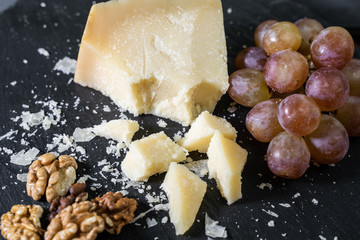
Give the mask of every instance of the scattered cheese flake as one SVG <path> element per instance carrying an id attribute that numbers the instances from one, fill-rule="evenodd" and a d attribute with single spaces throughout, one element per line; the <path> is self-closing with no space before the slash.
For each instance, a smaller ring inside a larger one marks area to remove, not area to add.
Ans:
<path id="1" fill-rule="evenodd" d="M 46 3 L 42 2 L 41 1 L 40 6 L 44 8 L 45 6 L 46 8 Z"/>
<path id="2" fill-rule="evenodd" d="M 106 112 L 111 112 L 111 110 L 109 106 L 108 105 L 104 105 L 103 107 L 103 111 Z"/>
<path id="3" fill-rule="evenodd" d="M 183 137 L 184 133 L 180 131 L 178 131 L 178 132 L 174 134 L 173 139 L 176 143 L 177 142 Z"/>
<path id="4" fill-rule="evenodd" d="M 319 238 L 322 240 L 326 240 L 326 238 L 321 235 L 319 235 Z"/>
<path id="5" fill-rule="evenodd" d="M 168 222 L 168 217 L 166 216 L 162 218 L 161 223 L 164 224 Z"/>
<path id="6" fill-rule="evenodd" d="M 74 132 L 73 133 L 73 138 L 75 142 L 87 142 L 92 140 L 95 136 L 94 132 L 93 134 L 90 128 L 75 128 Z"/>
<path id="7" fill-rule="evenodd" d="M 25 59 L 23 59 L 23 63 L 26 64 L 29 62 Z"/>
<path id="8" fill-rule="evenodd" d="M 269 188 L 271 191 L 273 187 L 271 183 L 262 183 L 257 187 L 263 190 L 265 187 Z"/>
<path id="9" fill-rule="evenodd" d="M 269 228 L 270 227 L 274 227 L 275 225 L 274 221 L 272 220 L 271 219 L 268 223 Z"/>
<path id="10" fill-rule="evenodd" d="M 123 196 L 125 196 L 129 194 L 130 193 L 126 190 L 122 190 L 120 191 Z"/>
<path id="11" fill-rule="evenodd" d="M 166 128 L 167 124 L 164 120 L 161 119 L 157 121 L 158 126 L 164 128 Z"/>
<path id="12" fill-rule="evenodd" d="M 45 56 L 45 57 L 49 57 L 50 55 L 48 51 L 46 49 L 42 48 L 38 48 L 37 50 L 39 54 Z"/>
<path id="13" fill-rule="evenodd" d="M 33 147 L 27 151 L 23 150 L 13 155 L 11 155 L 10 160 L 11 163 L 23 166 L 29 165 L 36 157 L 40 151 L 36 148 Z"/>
<path id="14" fill-rule="evenodd" d="M 228 8 L 227 11 L 228 14 L 231 14 L 232 12 L 232 8 Z"/>
<path id="15" fill-rule="evenodd" d="M 94 180 L 92 181 L 97 181 L 97 178 L 94 178 L 89 175 L 85 174 L 83 176 L 78 179 L 77 183 L 84 183 L 89 179 Z"/>
<path id="16" fill-rule="evenodd" d="M 295 193 L 297 194 L 294 194 L 293 198 L 297 198 L 301 196 L 300 193 Z"/>
<path id="17" fill-rule="evenodd" d="M 210 218 L 206 212 L 205 214 L 205 233 L 208 237 L 219 238 L 227 238 L 227 232 L 225 227 L 218 225 L 218 221 L 215 221 Z"/>
<path id="18" fill-rule="evenodd" d="M 157 225 L 159 223 L 155 220 L 157 219 L 151 218 L 153 219 L 149 218 L 146 218 L 146 221 L 148 228 L 152 227 Z"/>
<path id="19" fill-rule="evenodd" d="M 6 138 L 7 140 L 11 140 L 12 139 L 12 135 L 16 134 L 19 132 L 16 130 L 11 130 L 5 134 L 1 136 L 0 137 L 0 141 Z"/>
<path id="20" fill-rule="evenodd" d="M 27 182 L 27 173 L 23 173 L 21 174 L 17 174 L 17 179 L 22 182 Z"/>
<path id="21" fill-rule="evenodd" d="M 13 81 L 9 84 L 12 86 L 15 86 L 17 83 L 17 81 Z"/>
<path id="22" fill-rule="evenodd" d="M 74 74 L 76 69 L 76 65 L 77 61 L 68 57 L 64 57 L 64 58 L 59 60 L 56 64 L 53 70 L 61 71 L 62 72 L 65 74 Z"/>
<path id="23" fill-rule="evenodd" d="M 288 208 L 292 206 L 291 205 L 287 203 L 279 203 L 280 206 Z"/>
<path id="24" fill-rule="evenodd" d="M 200 177 L 204 177 L 207 173 L 208 175 L 208 166 L 207 164 L 208 160 L 206 159 L 204 160 L 193 161 L 185 164 L 184 164 L 187 168 L 193 172 L 198 176 Z"/>
<path id="25" fill-rule="evenodd" d="M 318 200 L 314 198 L 313 200 L 312 198 L 312 202 L 314 205 L 318 205 Z"/>
<path id="26" fill-rule="evenodd" d="M 132 223 L 134 223 L 141 218 L 143 218 L 147 214 L 152 211 L 158 211 L 162 210 L 167 211 L 169 210 L 169 204 L 158 204 L 153 207 L 142 213 L 141 213 L 134 218 L 131 222 Z"/>
<path id="27" fill-rule="evenodd" d="M 274 212 L 270 210 L 268 210 L 262 209 L 262 211 L 274 217 L 278 218 L 280 216 Z"/>

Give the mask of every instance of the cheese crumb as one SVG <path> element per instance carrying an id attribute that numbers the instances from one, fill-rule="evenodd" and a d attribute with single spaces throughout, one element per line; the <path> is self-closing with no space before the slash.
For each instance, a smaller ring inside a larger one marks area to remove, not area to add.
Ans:
<path id="1" fill-rule="evenodd" d="M 155 220 L 157 219 L 151 218 L 153 219 L 149 218 L 146 218 L 146 222 L 149 229 L 150 228 L 157 225 L 159 223 Z"/>
<path id="2" fill-rule="evenodd" d="M 64 58 L 59 60 L 56 64 L 53 70 L 60 71 L 65 74 L 74 74 L 76 69 L 76 65 L 77 61 L 68 57 L 64 57 Z"/>
<path id="3" fill-rule="evenodd" d="M 287 203 L 279 203 L 280 206 L 288 208 L 292 206 L 291 205 Z"/>
<path id="4" fill-rule="evenodd" d="M 36 148 L 33 147 L 27 151 L 23 150 L 13 155 L 11 155 L 10 160 L 11 163 L 18 165 L 25 166 L 30 164 L 35 158 L 38 154 L 40 151 Z"/>
<path id="5" fill-rule="evenodd" d="M 163 120 L 161 119 L 157 121 L 158 126 L 164 128 L 165 128 L 167 127 L 167 123 Z"/>
<path id="6" fill-rule="evenodd" d="M 215 221 L 210 218 L 206 212 L 205 214 L 205 233 L 208 237 L 219 238 L 227 238 L 227 232 L 225 227 L 218 225 L 218 221 Z"/>
<path id="7" fill-rule="evenodd" d="M 295 193 L 297 194 L 294 194 L 293 198 L 297 198 L 301 196 L 300 193 Z"/>
<path id="8" fill-rule="evenodd" d="M 318 205 L 318 200 L 314 198 L 313 200 L 312 198 L 312 202 L 314 205 Z"/>
<path id="9" fill-rule="evenodd" d="M 45 57 L 49 57 L 50 55 L 48 51 L 46 49 L 42 48 L 38 48 L 37 50 L 39 54 L 45 56 Z"/>
<path id="10" fill-rule="evenodd" d="M 268 210 L 262 209 L 262 211 L 274 217 L 278 218 L 280 216 L 274 212 L 270 210 Z"/>
<path id="11" fill-rule="evenodd" d="M 271 191 L 273 187 L 271 183 L 260 183 L 262 184 L 258 185 L 258 189 L 259 188 L 262 190 L 266 187 L 270 189 Z"/>
<path id="12" fill-rule="evenodd" d="M 22 182 L 27 182 L 27 173 L 23 173 L 21 174 L 17 174 L 17 179 Z"/>
<path id="13" fill-rule="evenodd" d="M 269 228 L 270 227 L 274 227 L 275 225 L 274 221 L 272 220 L 271 219 L 268 223 Z"/>

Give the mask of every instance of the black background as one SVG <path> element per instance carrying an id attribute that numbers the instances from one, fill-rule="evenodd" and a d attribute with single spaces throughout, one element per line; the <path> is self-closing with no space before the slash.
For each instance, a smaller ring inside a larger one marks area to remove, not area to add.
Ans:
<path id="1" fill-rule="evenodd" d="M 253 140 L 245 128 L 244 121 L 249 108 L 238 106 L 234 116 L 226 110 L 233 101 L 225 94 L 215 109 L 214 115 L 226 117 L 238 131 L 237 141 L 249 152 L 248 160 L 243 173 L 243 198 L 229 207 L 217 191 L 215 181 L 204 178 L 208 183 L 208 189 L 194 224 L 185 235 L 176 237 L 173 225 L 169 222 L 161 224 L 161 219 L 169 213 L 162 211 L 149 213 L 146 217 L 155 218 L 160 224 L 147 229 L 145 218 L 138 220 L 138 225 L 130 224 L 123 229 L 119 236 L 112 236 L 106 233 L 99 235 L 98 239 L 174 239 L 207 239 L 204 232 L 204 216 L 206 212 L 221 225 L 226 227 L 229 239 L 319 239 L 323 237 L 327 239 L 360 239 L 360 206 L 359 202 L 360 182 L 360 138 L 350 138 L 351 145 L 348 153 L 344 160 L 334 166 L 317 166 L 311 165 L 304 176 L 296 180 L 286 180 L 273 177 L 264 161 L 267 145 Z M 0 137 L 13 129 L 18 131 L 12 140 L 4 139 L 0 141 L 0 146 L 12 149 L 14 153 L 34 147 L 38 148 L 42 153 L 46 153 L 46 144 L 51 142 L 54 134 L 71 134 L 76 127 L 90 127 L 103 121 L 119 118 L 118 108 L 109 99 L 97 91 L 68 82 L 72 75 L 67 75 L 53 70 L 55 63 L 64 57 L 77 58 L 78 48 L 92 1 L 79 0 L 39 1 L 19 0 L 12 7 L 3 10 L 10 1 L 0 2 L 0 59 Z M 262 1 L 247 0 L 236 1 L 223 0 L 224 19 L 228 53 L 229 73 L 234 71 L 234 58 L 243 45 L 249 46 L 253 45 L 253 31 L 262 20 L 271 19 L 294 21 L 303 17 L 317 18 L 324 26 L 337 25 L 348 27 L 356 37 L 356 30 L 360 25 L 360 3 L 356 1 L 291 1 L 284 0 Z M 25 193 L 25 183 L 16 180 L 16 174 L 27 172 L 28 166 L 23 167 L 10 163 L 10 155 L 1 150 L 0 155 L 0 214 L 6 213 L 15 204 L 40 204 L 46 209 L 49 205 L 43 200 L 35 202 Z M 105 147 L 109 145 L 105 138 L 96 138 L 90 142 L 81 144 L 87 151 L 86 162 L 79 162 L 78 178 L 85 174 L 96 177 L 102 185 L 95 191 L 88 190 L 91 198 L 109 191 L 121 191 L 121 185 L 114 185 L 109 178 L 105 179 L 98 175 L 100 168 L 96 166 L 98 161 L 105 159 L 112 163 L 119 161 L 123 158 L 124 154 L 119 158 L 106 154 Z M 22 111 L 38 112 L 42 107 L 35 102 L 52 100 L 57 101 L 62 111 L 62 120 L 66 119 L 66 123 L 53 126 L 47 131 L 37 127 L 32 128 L 30 132 L 39 129 L 34 135 L 29 137 L 27 132 L 11 119 L 20 115 Z M 126 113 L 131 119 L 137 119 L 144 129 L 135 134 L 135 139 L 163 130 L 170 136 L 182 129 L 181 125 L 164 119 L 168 124 L 166 129 L 160 128 L 156 123 L 160 118 L 152 116 L 142 116 L 135 118 L 130 114 Z M 136 190 L 129 188 L 129 197 L 135 197 L 139 203 L 136 215 L 150 208 L 143 195 Z M 159 186 L 163 180 L 164 174 L 150 178 L 146 185 L 152 185 L 152 191 L 159 192 Z M 37 53 L 37 48 L 44 48 L 50 52 L 49 59 Z M 272 184 L 273 189 L 256 187 L 263 182 Z M 29 145 L 21 145 L 22 132 Z M 111 112 L 102 111 L 102 105 L 109 105 Z M 278 218 L 265 213 L 269 210 L 279 214 Z M 278 203 L 287 203 L 292 206 L 286 209 Z M 80 103 L 76 109 L 74 102 L 80 96 Z M 275 227 L 267 226 L 270 220 L 274 221 Z M 30 109 L 23 109 L 22 104 L 28 104 Z M 205 157 L 193 154 L 194 159 Z M 86 182 L 90 185 L 94 182 L 90 179 Z M 41 7 L 41 2 L 45 3 L 46 7 Z M 29 62 L 24 65 L 24 58 Z M 15 80 L 16 86 L 11 85 Z"/>

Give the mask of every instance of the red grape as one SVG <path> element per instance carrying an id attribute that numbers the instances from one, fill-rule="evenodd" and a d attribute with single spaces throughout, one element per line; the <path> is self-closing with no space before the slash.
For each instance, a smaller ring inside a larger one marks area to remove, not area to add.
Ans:
<path id="1" fill-rule="evenodd" d="M 345 75 L 349 82 L 350 90 L 350 95 L 355 96 L 359 96 L 360 98 L 360 59 L 352 59 L 349 64 L 348 64 L 341 70 Z"/>
<path id="2" fill-rule="evenodd" d="M 257 47 L 249 47 L 240 51 L 236 57 L 235 64 L 235 65 L 237 69 L 241 69 L 248 68 L 256 70 L 263 71 L 263 69 L 267 59 L 267 55 L 265 51 L 261 48 Z"/>
<path id="3" fill-rule="evenodd" d="M 308 18 L 303 18 L 296 21 L 295 24 L 297 26 L 301 33 L 302 37 L 302 42 L 298 50 L 301 54 L 305 55 L 309 55 L 310 53 L 310 45 L 314 38 L 320 31 L 324 29 L 322 25 L 317 20 Z"/>
<path id="4" fill-rule="evenodd" d="M 230 85 L 228 91 L 229 96 L 236 102 L 244 106 L 251 107 L 255 106 L 259 102 L 269 99 L 271 95 L 265 81 L 263 77 L 263 73 L 259 71 L 251 69 L 242 69 L 236 71 L 230 75 L 229 80 Z"/>
<path id="5" fill-rule="evenodd" d="M 349 136 L 360 136 L 360 97 L 356 96 L 349 96 L 345 104 L 340 108 L 336 111 L 336 118 L 343 124 L 347 131 Z"/>
<path id="6" fill-rule="evenodd" d="M 299 53 L 295 51 L 289 50 L 283 50 L 272 55 L 268 60 L 265 65 L 264 70 L 264 77 L 267 85 L 276 91 L 281 92 L 291 92 L 297 89 L 303 85 L 308 75 L 309 67 L 308 63 L 304 56 Z"/>
<path id="7" fill-rule="evenodd" d="M 317 129 L 313 132 L 305 137 L 305 141 L 309 149 L 312 159 L 319 163 L 324 164 L 331 164 L 336 163 L 342 160 L 346 154 L 348 150 L 349 146 L 349 138 L 346 130 L 344 126 L 335 118 L 328 115 L 323 114 L 319 125 Z"/>
<path id="8" fill-rule="evenodd" d="M 262 47 L 263 39 L 264 35 L 266 32 L 273 24 L 279 22 L 276 20 L 267 20 L 258 25 L 254 33 L 254 37 L 255 45 L 258 47 Z"/>
<path id="9" fill-rule="evenodd" d="M 278 107 L 280 103 L 281 99 L 271 99 L 259 103 L 255 105 L 247 115 L 246 118 L 246 126 L 247 128 L 254 138 L 261 142 L 269 142 L 280 132 L 284 131 L 277 119 Z"/>
<path id="10" fill-rule="evenodd" d="M 321 118 L 321 113 L 319 108 L 314 100 L 309 97 L 305 95 L 299 94 L 294 94 L 287 97 L 281 102 L 279 106 L 278 119 L 280 124 L 286 131 L 299 136 L 303 136 L 309 134 L 315 130 L 318 126 Z"/>
<path id="11" fill-rule="evenodd" d="M 340 70 L 333 68 L 321 68 L 316 71 L 312 73 L 307 82 L 305 89 L 306 95 L 314 99 L 322 111 L 332 111 L 337 109 L 343 105 L 346 101 L 349 95 L 349 85 L 348 81 L 345 76 Z"/>
<path id="12" fill-rule="evenodd" d="M 351 36 L 348 31 L 341 27 L 330 27 L 321 31 L 314 39 L 310 47 L 312 60 L 316 68 L 327 67 L 342 69 L 346 64 L 350 62 L 353 56 L 355 49 L 353 40 Z"/>
<path id="13" fill-rule="evenodd" d="M 296 25 L 290 22 L 279 22 L 272 25 L 266 32 L 263 38 L 263 47 L 266 52 L 270 56 L 275 53 L 282 50 L 289 49 L 296 51 L 300 46 L 302 39 L 301 34 L 299 30 Z"/>
<path id="14" fill-rule="evenodd" d="M 298 178 L 303 175 L 306 170 L 309 166 L 310 160 L 310 153 L 303 138 L 292 134 L 287 132 L 282 132 L 273 138 L 270 143 L 267 150 L 267 162 L 268 166 L 272 172 L 277 176 L 290 179 L 294 179 Z"/>

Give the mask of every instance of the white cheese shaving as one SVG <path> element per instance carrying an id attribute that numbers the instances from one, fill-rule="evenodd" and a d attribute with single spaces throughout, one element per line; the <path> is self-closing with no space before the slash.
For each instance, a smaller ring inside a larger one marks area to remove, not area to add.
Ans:
<path id="1" fill-rule="evenodd" d="M 205 214 L 205 234 L 210 237 L 217 238 L 227 238 L 227 232 L 225 227 L 218 225 L 218 221 L 215 221 L 210 218 L 206 212 Z"/>
<path id="2" fill-rule="evenodd" d="M 33 147 L 27 151 L 23 150 L 13 155 L 11 155 L 10 160 L 11 163 L 18 165 L 25 166 L 30 164 L 36 157 L 40 151 L 36 148 Z"/>
<path id="3" fill-rule="evenodd" d="M 12 135 L 19 133 L 18 132 L 17 130 L 13 130 L 11 129 L 10 131 L 5 134 L 1 136 L 0 137 L 0 141 L 4 139 L 10 140 L 14 137 Z"/>
<path id="4" fill-rule="evenodd" d="M 288 208 L 292 206 L 291 205 L 287 203 L 279 203 L 280 206 Z"/>
<path id="5" fill-rule="evenodd" d="M 150 212 L 155 211 L 153 210 L 158 211 L 162 210 L 167 211 L 169 210 L 169 205 L 167 204 L 158 204 L 153 207 L 142 213 L 141 213 L 133 219 L 130 223 L 134 223 L 141 218 L 142 218 L 148 214 Z"/>
<path id="6" fill-rule="evenodd" d="M 318 200 L 314 198 L 313 200 L 312 198 L 312 202 L 314 205 L 318 205 Z"/>
<path id="7" fill-rule="evenodd" d="M 157 219 L 151 218 L 153 219 L 149 218 L 146 218 L 146 222 L 149 229 L 150 228 L 157 225 L 159 223 L 155 220 Z"/>
<path id="8" fill-rule="evenodd" d="M 91 128 L 75 128 L 75 129 L 73 133 L 73 138 L 75 142 L 87 142 L 92 140 L 95 136 L 95 135 L 91 130 Z"/>
<path id="9" fill-rule="evenodd" d="M 184 164 L 187 168 L 193 172 L 198 176 L 200 177 L 204 177 L 207 173 L 208 175 L 208 166 L 207 164 L 208 160 L 206 159 L 204 160 L 200 160 L 191 162 Z"/>
<path id="10" fill-rule="evenodd" d="M 42 48 L 38 48 L 37 50 L 39 54 L 45 56 L 45 57 L 49 57 L 50 54 L 49 53 L 46 49 Z"/>
<path id="11" fill-rule="evenodd" d="M 61 71 L 62 73 L 67 74 L 74 74 L 76 69 L 76 65 L 77 61 L 68 57 L 64 57 L 64 58 L 59 60 L 56 64 L 53 70 Z"/>
<path id="12" fill-rule="evenodd" d="M 157 121 L 158 126 L 164 128 L 165 128 L 167 127 L 167 123 L 163 120 L 161 119 Z"/>
<path id="13" fill-rule="evenodd" d="M 271 219 L 268 223 L 269 228 L 270 227 L 274 227 L 275 225 L 274 221 L 272 220 Z"/>
<path id="14" fill-rule="evenodd" d="M 27 173 L 23 173 L 21 174 L 17 174 L 17 179 L 22 182 L 27 182 Z"/>
<path id="15" fill-rule="evenodd" d="M 274 217 L 278 218 L 280 216 L 274 212 L 270 210 L 268 210 L 262 209 L 262 211 Z"/>
<path id="16" fill-rule="evenodd" d="M 262 189 L 262 190 L 266 187 L 270 189 L 271 191 L 273 187 L 271 183 L 260 183 L 262 184 L 258 185 L 258 188 Z"/>
<path id="17" fill-rule="evenodd" d="M 161 223 L 164 224 L 168 222 L 168 217 L 166 216 L 162 218 Z"/>

